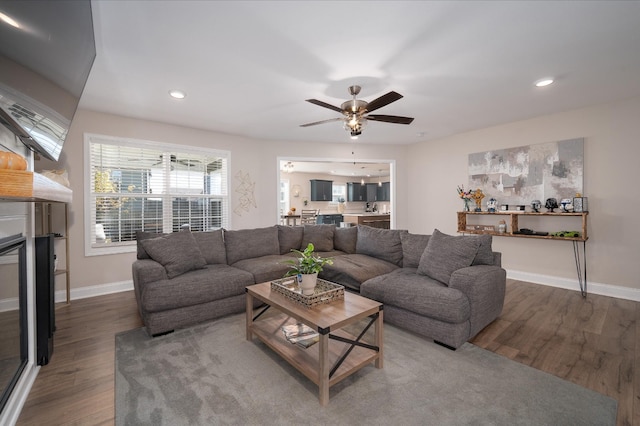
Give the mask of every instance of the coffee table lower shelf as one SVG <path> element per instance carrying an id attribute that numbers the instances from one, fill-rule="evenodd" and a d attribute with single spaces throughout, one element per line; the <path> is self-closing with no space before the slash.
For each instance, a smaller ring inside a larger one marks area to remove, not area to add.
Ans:
<path id="1" fill-rule="evenodd" d="M 338 301 L 308 309 L 287 299 L 278 293 L 270 291 L 269 282 L 247 287 L 246 314 L 246 339 L 251 342 L 255 336 L 286 361 L 319 387 L 319 401 L 324 407 L 329 401 L 329 388 L 364 367 L 372 363 L 378 368 L 383 368 L 383 317 L 382 304 L 357 295 L 345 294 L 345 301 Z M 299 322 L 303 323 L 319 332 L 319 342 L 305 349 L 287 341 L 282 331 L 284 325 L 295 324 Z M 266 307 L 254 310 L 254 298 L 266 303 Z"/>

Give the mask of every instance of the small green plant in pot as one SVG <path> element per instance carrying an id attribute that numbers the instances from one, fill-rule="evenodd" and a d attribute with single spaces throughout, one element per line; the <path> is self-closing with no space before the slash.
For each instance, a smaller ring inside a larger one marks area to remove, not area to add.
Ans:
<path id="1" fill-rule="evenodd" d="M 303 251 L 293 249 L 291 250 L 300 256 L 296 259 L 287 260 L 285 263 L 290 264 L 290 269 L 284 276 L 290 276 L 297 275 L 298 283 L 304 295 L 310 295 L 314 293 L 318 273 L 322 271 L 324 265 L 329 265 L 333 264 L 332 258 L 323 258 L 314 254 L 315 246 L 310 242 Z"/>

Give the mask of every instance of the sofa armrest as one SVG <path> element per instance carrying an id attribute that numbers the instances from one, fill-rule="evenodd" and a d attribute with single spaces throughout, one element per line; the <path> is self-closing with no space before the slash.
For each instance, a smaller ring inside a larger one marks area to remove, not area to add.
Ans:
<path id="1" fill-rule="evenodd" d="M 501 252 L 497 252 L 493 251 L 494 261 L 494 265 L 499 267 L 503 266 L 501 264 L 502 255 Z"/>
<path id="2" fill-rule="evenodd" d="M 454 288 L 459 290 L 467 296 L 471 310 L 470 319 L 470 337 L 474 336 L 487 325 L 497 318 L 500 314 L 502 310 L 504 302 L 506 286 L 506 271 L 500 267 L 489 265 L 478 265 L 464 268 L 458 270 L 453 273 L 450 278 L 449 287 Z"/>

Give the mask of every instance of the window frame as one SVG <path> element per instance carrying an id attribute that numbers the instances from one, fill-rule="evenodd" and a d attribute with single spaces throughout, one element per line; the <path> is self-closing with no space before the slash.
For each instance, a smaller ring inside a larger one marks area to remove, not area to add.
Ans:
<path id="1" fill-rule="evenodd" d="M 92 144 L 109 144 L 117 146 L 176 152 L 186 155 L 204 155 L 220 157 L 226 159 L 226 174 L 223 178 L 222 190 L 223 194 L 219 196 L 222 200 L 221 206 L 222 226 L 231 228 L 231 208 L 231 152 L 227 150 L 215 149 L 150 141 L 124 137 L 118 137 L 88 133 L 84 133 L 84 246 L 85 256 L 95 256 L 135 252 L 137 251 L 137 244 L 136 240 L 120 242 L 113 242 L 103 246 L 97 246 L 93 241 L 97 221 L 95 211 L 92 207 L 92 200 L 95 195 L 92 191 L 92 169 L 93 169 L 91 148 Z M 173 227 L 172 222 L 176 219 L 173 209 L 169 215 L 163 215 L 163 232 L 171 232 Z M 158 198 L 171 202 L 172 198 L 189 198 L 182 193 L 171 192 L 158 194 Z M 135 194 L 148 198 L 149 193 Z M 202 197 L 201 193 L 191 197 L 195 198 Z"/>

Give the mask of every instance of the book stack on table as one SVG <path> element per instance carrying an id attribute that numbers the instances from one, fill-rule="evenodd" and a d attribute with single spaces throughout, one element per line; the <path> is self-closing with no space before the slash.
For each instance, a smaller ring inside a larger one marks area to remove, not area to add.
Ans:
<path id="1" fill-rule="evenodd" d="M 319 334 L 312 328 L 302 323 L 283 325 L 282 330 L 286 339 L 291 343 L 306 349 L 319 341 Z"/>

